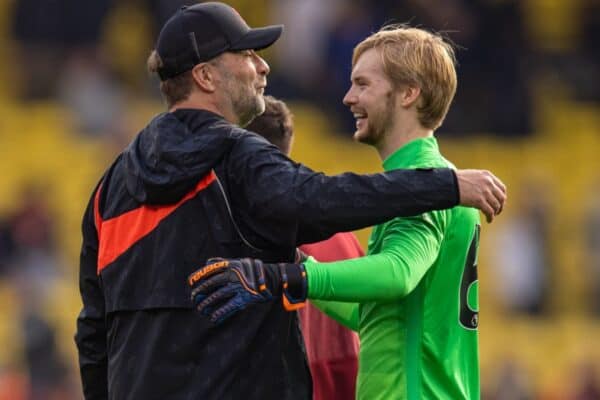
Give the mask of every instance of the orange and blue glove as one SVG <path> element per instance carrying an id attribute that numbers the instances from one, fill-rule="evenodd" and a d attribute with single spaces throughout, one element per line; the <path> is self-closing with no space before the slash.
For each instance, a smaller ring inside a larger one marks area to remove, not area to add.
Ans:
<path id="1" fill-rule="evenodd" d="M 286 310 L 291 311 L 302 307 L 306 301 L 307 291 L 306 273 L 303 264 L 297 263 L 288 263 L 268 264 L 256 259 L 245 258 L 239 259 L 230 259 L 214 258 L 208 260 L 206 265 L 190 275 L 187 283 L 192 287 L 191 300 L 201 313 L 208 316 L 213 323 L 220 323 L 250 305 L 268 302 L 281 297 Z"/>

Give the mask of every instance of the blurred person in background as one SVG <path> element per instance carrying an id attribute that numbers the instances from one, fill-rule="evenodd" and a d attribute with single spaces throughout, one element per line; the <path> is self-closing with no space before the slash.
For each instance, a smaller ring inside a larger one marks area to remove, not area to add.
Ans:
<path id="1" fill-rule="evenodd" d="M 0 221 L 0 277 L 5 278 L 9 271 L 9 267 L 11 260 L 14 255 L 15 251 L 15 246 L 12 235 L 11 236 L 9 221 L 5 218 L 1 218 Z"/>
<path id="2" fill-rule="evenodd" d="M 0 365 L 0 400 L 28 400 L 29 390 L 27 377 L 21 372 L 19 368 L 11 365 Z"/>
<path id="3" fill-rule="evenodd" d="M 600 103 L 600 60 L 600 56 L 597 46 L 597 39 L 600 35 L 600 2 L 596 0 L 582 0 L 579 4 L 579 11 L 575 41 L 572 46 L 559 52 L 548 52 L 544 53 L 546 63 L 554 74 L 560 76 L 561 80 L 569 85 L 572 97 L 578 101 Z"/>
<path id="4" fill-rule="evenodd" d="M 458 207 L 451 210 L 429 212 L 413 217 L 400 217 L 374 227 L 366 257 L 326 263 L 309 258 L 303 262 L 273 264 L 255 259 L 213 259 L 191 276 L 192 296 L 200 311 L 224 325 L 255 314 L 255 306 L 238 315 L 233 314 L 253 304 L 271 303 L 280 297 L 285 304 L 301 305 L 306 299 L 319 300 L 318 305 L 345 325 L 359 332 L 361 340 L 357 398 L 368 400 L 439 398 L 448 399 L 471 399 L 480 397 L 478 334 L 478 289 L 477 266 L 480 227 L 478 213 L 472 209 Z M 404 26 L 389 26 L 366 38 L 355 47 L 352 62 L 351 87 L 343 100 L 356 118 L 354 139 L 375 147 L 386 171 L 402 168 L 426 169 L 453 165 L 440 154 L 434 132 L 442 123 L 456 91 L 457 81 L 453 47 L 439 36 L 421 29 Z"/>
<path id="5" fill-rule="evenodd" d="M 68 75 L 68 65 L 73 58 L 93 58 L 97 65 L 102 24 L 111 6 L 112 0 L 96 0 L 86 3 L 84 11 L 79 0 L 16 0 L 11 20 L 13 21 L 13 36 L 17 40 L 22 89 L 21 97 L 27 100 L 34 100 L 55 98 L 57 94 L 57 85 L 60 81 L 57 76 Z"/>
<path id="6" fill-rule="evenodd" d="M 123 118 L 125 106 L 125 88 L 103 46 L 102 39 L 108 17 L 119 4 L 111 0 L 93 0 L 82 7 L 81 2 L 76 0 L 17 0 L 15 4 L 13 14 L 13 35 L 16 40 L 17 55 L 20 60 L 20 95 L 24 100 L 56 99 L 73 112 L 77 120 L 78 131 L 87 135 L 107 137 L 114 135 L 119 128 L 118 122 Z M 142 5 L 149 10 L 152 20 L 152 26 L 157 31 L 178 8 L 191 1 L 179 0 L 143 0 Z"/>
<path id="7" fill-rule="evenodd" d="M 18 0 L 15 4 L 13 18 L 13 32 L 17 45 L 17 53 L 22 67 L 19 71 L 20 97 L 25 100 L 49 100 L 58 99 L 62 104 L 73 112 L 78 124 L 78 131 L 86 134 L 107 136 L 114 129 L 113 122 L 119 119 L 124 108 L 123 101 L 123 90 L 111 68 L 110 62 L 102 50 L 101 39 L 103 26 L 113 5 L 113 0 L 93 0 L 82 7 L 81 2 L 76 0 Z"/>
<path id="8" fill-rule="evenodd" d="M 572 370 L 575 372 L 570 381 L 571 384 L 569 389 L 570 395 L 568 398 L 572 400 L 600 400 L 600 381 L 598 378 L 598 367 L 592 358 L 588 359 L 584 360 L 575 368 Z"/>
<path id="9" fill-rule="evenodd" d="M 15 324 L 23 339 L 23 368 L 26 372 L 22 387 L 16 386 L 12 395 L 16 399 L 20 397 L 19 390 L 24 391 L 24 395 L 27 400 L 66 399 L 74 398 L 65 358 L 59 351 L 55 337 L 55 328 L 42 308 L 51 300 L 61 271 L 54 228 L 54 217 L 44 195 L 47 189 L 42 183 L 28 183 L 22 191 L 18 207 L 7 217 L 0 235 L 4 244 L 0 249 L 0 264 L 4 264 L 3 277 L 15 293 L 19 319 Z"/>
<path id="10" fill-rule="evenodd" d="M 43 304 L 49 296 L 60 273 L 60 262 L 55 234 L 54 215 L 50 212 L 50 208 L 43 194 L 46 187 L 40 184 L 30 183 L 23 189 L 19 206 L 8 218 L 8 242 L 11 246 L 8 248 L 7 275 L 12 282 L 24 291 L 24 296 L 29 302 Z"/>
<path id="11" fill-rule="evenodd" d="M 591 304 L 591 310 L 596 317 L 600 317 L 600 182 L 596 182 L 596 189 L 589 198 L 587 207 L 585 208 L 584 223 L 583 221 L 584 231 L 584 242 L 587 260 L 586 263 L 589 269 L 589 284 L 590 293 L 588 302 Z"/>
<path id="12" fill-rule="evenodd" d="M 589 101 L 600 102 L 600 74 L 597 73 L 600 69 L 600 55 L 597 48 L 597 38 L 600 37 L 600 2 L 597 0 L 584 0 L 581 15 L 582 17 L 580 39 L 578 46 L 582 56 L 580 63 L 583 71 L 579 71 L 578 76 L 580 85 L 578 85 L 576 93 L 580 100 L 585 101 Z"/>
<path id="13" fill-rule="evenodd" d="M 137 136 L 108 169 L 93 192 L 83 218 L 80 281 L 83 308 L 77 320 L 76 340 L 85 399 L 108 398 L 193 398 L 310 399 L 311 385 L 294 313 L 289 313 L 279 304 L 265 304 L 215 330 L 206 318 L 195 312 L 184 280 L 214 255 L 261 257 L 270 261 L 295 259 L 297 245 L 323 240 L 336 232 L 362 228 L 401 215 L 414 215 L 428 210 L 449 208 L 460 204 L 481 207 L 490 221 L 500 212 L 506 197 L 503 184 L 488 171 L 450 169 L 402 170 L 370 175 L 345 174 L 329 177 L 293 162 L 264 139 L 241 128 L 264 111 L 263 95 L 270 66 L 255 52 L 273 44 L 282 33 L 282 25 L 251 29 L 234 9 L 220 2 L 206 2 L 178 10 L 164 25 L 148 62 L 149 71 L 158 74 L 169 111 L 158 115 Z"/>
<path id="14" fill-rule="evenodd" d="M 73 388 L 69 379 L 68 367 L 57 346 L 55 331 L 45 318 L 42 312 L 33 307 L 28 307 L 22 316 L 21 327 L 24 339 L 25 360 L 27 364 L 30 392 L 28 400 L 64 400 L 77 398 L 73 392 Z"/>
<path id="15" fill-rule="evenodd" d="M 340 12 L 348 5 L 344 0 L 331 0 L 324 2 L 320 0 L 304 0 L 300 2 L 295 0 L 279 0 L 272 3 L 272 8 L 275 19 L 284 24 L 286 33 L 282 39 L 284 44 L 275 48 L 275 55 L 277 62 L 277 68 L 271 73 L 269 89 L 280 97 L 291 99 L 301 98 L 313 102 L 324 103 L 328 106 L 338 103 L 341 96 L 330 98 L 327 89 L 331 84 L 332 80 L 337 79 L 337 74 L 342 75 L 339 70 L 330 75 L 326 70 L 331 63 L 324 62 L 330 28 Z M 347 57 L 341 65 L 347 65 Z M 310 25 L 305 21 L 311 21 Z"/>
<path id="16" fill-rule="evenodd" d="M 517 363 L 517 360 L 509 359 L 502 362 L 499 368 L 495 370 L 496 374 L 494 378 L 494 384 L 487 393 L 482 397 L 486 400 L 534 400 L 536 397 L 531 387 L 530 378 L 523 367 Z"/>
<path id="17" fill-rule="evenodd" d="M 61 272 L 54 227 L 54 217 L 44 195 L 46 188 L 43 184 L 30 183 L 22 191 L 20 205 L 9 218 L 9 236 L 13 247 L 9 261 L 9 281 L 17 294 L 20 318 L 18 327 L 23 338 L 23 347 L 25 367 L 27 372 L 27 399 L 32 400 L 74 399 L 68 368 L 55 339 L 56 331 L 43 308 L 51 299 Z"/>
<path id="18" fill-rule="evenodd" d="M 533 180 L 521 183 L 522 189 L 518 204 L 514 204 L 515 215 L 509 217 L 499 228 L 492 240 L 494 253 L 492 265 L 494 273 L 497 277 L 495 287 L 499 293 L 499 297 L 510 312 L 535 316 L 539 316 L 547 312 L 547 292 L 549 284 L 549 275 L 553 270 L 551 248 L 549 241 L 549 227 L 550 207 L 549 201 L 552 197 L 547 195 L 547 189 L 542 182 Z"/>
<path id="19" fill-rule="evenodd" d="M 347 112 L 347 108 L 339 99 L 343 98 L 348 88 L 348 78 L 351 73 L 351 65 L 348 61 L 352 58 L 353 50 L 356 44 L 375 30 L 377 25 L 375 21 L 374 8 L 367 2 L 359 0 L 350 2 L 339 8 L 331 25 L 326 41 L 324 58 L 325 78 L 320 80 L 318 93 L 321 94 L 320 104 L 332 114 L 337 116 L 339 129 L 347 133 L 353 132 L 355 125 L 355 121 L 351 114 Z"/>
<path id="20" fill-rule="evenodd" d="M 354 398 L 358 365 L 358 353 L 359 343 L 357 334 L 325 315 L 309 302 L 298 312 L 313 384 L 313 400 L 342 400 Z M 294 136 L 292 115 L 285 103 L 270 96 L 265 96 L 265 112 L 253 120 L 245 129 L 259 134 L 275 145 L 286 155 L 290 155 Z M 361 257 L 364 253 L 356 237 L 350 231 L 336 234 L 324 241 L 300 246 L 302 252 L 324 262 Z"/>

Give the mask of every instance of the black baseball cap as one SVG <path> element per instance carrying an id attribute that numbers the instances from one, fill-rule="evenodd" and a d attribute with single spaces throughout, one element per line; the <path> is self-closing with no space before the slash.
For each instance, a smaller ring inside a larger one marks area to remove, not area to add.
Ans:
<path id="1" fill-rule="evenodd" d="M 279 38 L 283 30 L 283 25 L 275 25 L 258 28 L 250 28 L 237 11 L 228 5 L 218 2 L 207 2 L 181 8 L 167 21 L 161 30 L 156 45 L 156 50 L 164 65 L 157 71 L 161 80 L 169 79 L 189 70 L 199 63 L 207 61 L 227 51 L 251 50 L 259 50 L 270 46 Z"/>

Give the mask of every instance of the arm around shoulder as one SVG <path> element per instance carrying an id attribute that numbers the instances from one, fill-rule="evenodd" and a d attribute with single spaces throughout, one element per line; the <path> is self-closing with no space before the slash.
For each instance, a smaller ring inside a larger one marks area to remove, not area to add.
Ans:
<path id="1" fill-rule="evenodd" d="M 284 242 L 294 245 L 322 240 L 337 232 L 354 230 L 381 223 L 397 216 L 417 215 L 430 210 L 443 209 L 458 205 L 459 196 L 455 172 L 449 169 L 397 170 L 379 174 L 361 175 L 351 173 L 329 176 L 314 171 L 287 158 L 273 147 L 258 139 L 249 137 L 235 147 L 231 159 L 230 177 L 239 191 L 238 202 L 244 202 L 254 219 L 269 222 L 252 228 L 260 230 L 259 236 L 272 239 L 276 243 Z"/>

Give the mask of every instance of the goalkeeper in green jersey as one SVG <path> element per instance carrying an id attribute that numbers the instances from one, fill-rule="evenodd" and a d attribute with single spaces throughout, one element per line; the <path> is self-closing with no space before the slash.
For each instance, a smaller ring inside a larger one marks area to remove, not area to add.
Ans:
<path id="1" fill-rule="evenodd" d="M 479 399 L 477 259 L 479 232 L 479 215 L 475 209 L 457 207 L 451 210 L 435 211 L 408 218 L 397 218 L 375 227 L 369 241 L 367 257 L 323 264 L 311 258 L 297 263 L 267 264 L 254 259 L 213 260 L 189 278 L 193 300 L 199 309 L 218 323 L 251 304 L 282 298 L 285 307 L 291 310 L 300 306 L 308 298 L 341 323 L 359 332 L 361 343 L 357 395 L 358 399 Z M 457 82 L 453 47 L 439 36 L 420 29 L 403 26 L 385 27 L 358 44 L 354 51 L 351 87 L 343 100 L 357 119 L 354 139 L 375 147 L 381 158 L 384 169 L 449 167 L 453 165 L 440 154 L 434 132 L 442 123 L 455 93 Z"/>

